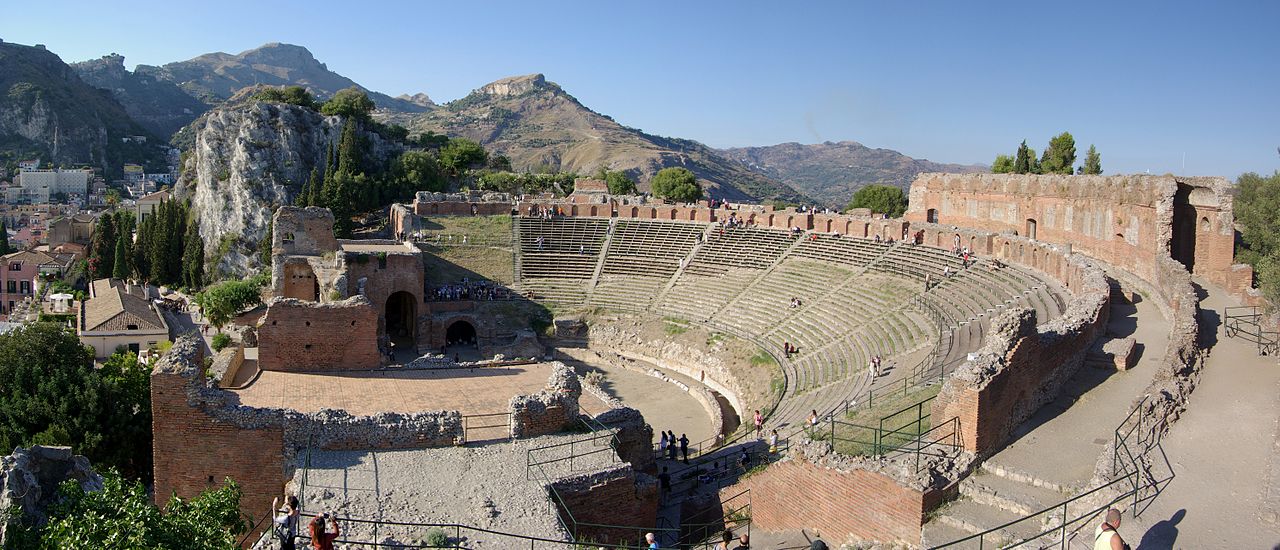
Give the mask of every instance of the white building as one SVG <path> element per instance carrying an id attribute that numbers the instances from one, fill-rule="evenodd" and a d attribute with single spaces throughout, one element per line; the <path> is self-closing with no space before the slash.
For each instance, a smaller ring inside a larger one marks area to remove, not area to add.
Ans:
<path id="1" fill-rule="evenodd" d="M 12 203 L 22 202 L 37 203 L 45 203 L 50 202 L 50 197 L 59 193 L 84 196 L 88 194 L 89 181 L 92 175 L 92 171 L 88 169 L 70 170 L 31 170 L 23 169 L 18 172 L 17 185 L 6 189 L 6 201 Z"/>

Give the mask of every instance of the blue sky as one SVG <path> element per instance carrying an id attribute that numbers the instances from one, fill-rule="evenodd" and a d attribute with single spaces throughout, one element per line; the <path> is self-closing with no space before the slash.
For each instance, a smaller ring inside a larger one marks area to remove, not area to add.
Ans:
<path id="1" fill-rule="evenodd" d="M 118 51 L 129 64 L 161 64 L 215 51 L 234 53 L 273 41 L 304 45 L 332 69 L 374 90 L 394 95 L 422 91 L 441 103 L 503 76 L 542 72 L 591 108 L 651 133 L 696 139 L 717 147 L 848 140 L 944 162 L 990 162 L 997 153 L 1012 152 L 1023 138 L 1038 151 L 1062 129 L 1074 133 L 1080 157 L 1091 142 L 1099 147 L 1107 173 L 1143 172 L 1235 176 L 1246 171 L 1270 172 L 1280 167 L 1280 2 L 891 2 L 472 2 L 197 2 L 64 2 L 45 0 L 9 4 L 0 39 L 26 44 L 43 43 L 69 63 Z"/>

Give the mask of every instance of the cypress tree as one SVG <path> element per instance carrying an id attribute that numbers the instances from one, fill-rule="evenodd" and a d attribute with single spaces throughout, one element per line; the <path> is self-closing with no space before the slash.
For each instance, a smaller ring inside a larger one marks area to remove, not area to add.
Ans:
<path id="1" fill-rule="evenodd" d="M 0 255 L 6 255 L 13 252 L 9 239 L 6 226 L 4 222 L 0 221 Z"/>
<path id="2" fill-rule="evenodd" d="M 188 223 L 182 262 L 182 284 L 188 288 L 195 290 L 203 287 L 204 252 L 203 241 L 200 237 L 197 223 Z"/>
<path id="3" fill-rule="evenodd" d="M 133 255 L 132 264 L 139 279 L 150 282 L 149 244 L 155 223 L 156 217 L 153 212 L 138 224 L 138 229 L 136 238 L 133 244 L 132 251 Z"/>
<path id="4" fill-rule="evenodd" d="M 346 122 L 339 142 L 337 172 L 352 175 L 360 172 L 361 161 L 360 140 L 356 130 L 357 123 L 353 119 Z"/>
<path id="5" fill-rule="evenodd" d="M 1102 169 L 1100 160 L 1100 156 L 1097 152 L 1095 146 L 1091 144 L 1087 152 L 1083 168 L 1083 174 L 1098 175 L 1102 174 Z"/>
<path id="6" fill-rule="evenodd" d="M 113 269 L 116 243 L 117 239 L 114 220 L 114 216 L 104 215 L 98 219 L 90 246 L 89 264 L 93 271 L 92 275 L 94 279 L 107 278 L 113 274 Z"/>
<path id="7" fill-rule="evenodd" d="M 156 222 L 153 228 L 154 232 L 148 244 L 148 259 L 150 278 L 154 284 L 164 284 L 168 282 L 165 257 L 168 252 L 167 237 L 172 234 L 172 230 L 169 213 L 172 201 L 163 201 L 153 213 Z"/>
<path id="8" fill-rule="evenodd" d="M 114 253 L 112 278 L 123 280 L 129 278 L 129 273 L 127 257 L 127 240 L 122 233 L 117 240 Z"/>
<path id="9" fill-rule="evenodd" d="M 304 206 L 318 206 L 320 201 L 320 196 L 321 188 L 323 184 L 323 180 L 318 169 L 313 167 L 307 187 L 308 193 Z"/>
<path id="10" fill-rule="evenodd" d="M 1034 154 L 1027 146 L 1024 139 L 1017 149 L 1013 167 L 1013 172 L 1019 174 L 1027 174 L 1032 172 L 1032 166 Z"/>

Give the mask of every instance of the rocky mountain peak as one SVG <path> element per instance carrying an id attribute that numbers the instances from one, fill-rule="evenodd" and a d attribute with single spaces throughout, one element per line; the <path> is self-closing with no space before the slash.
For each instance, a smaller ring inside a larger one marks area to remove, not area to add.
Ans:
<path id="1" fill-rule="evenodd" d="M 298 69 L 314 68 L 328 70 L 324 63 L 319 62 L 309 50 L 305 47 L 286 43 L 272 42 L 256 48 L 244 51 L 236 56 L 242 61 L 251 64 L 263 64 L 277 66 L 285 66 Z"/>
<path id="2" fill-rule="evenodd" d="M 434 107 L 436 104 L 427 94 L 419 92 L 412 95 L 406 94 L 401 94 L 395 98 L 425 107 Z"/>
<path id="3" fill-rule="evenodd" d="M 483 94 L 496 97 L 509 97 L 518 96 L 531 91 L 548 87 L 544 74 L 538 73 L 527 75 L 507 77 L 490 83 L 482 87 L 478 91 Z"/>

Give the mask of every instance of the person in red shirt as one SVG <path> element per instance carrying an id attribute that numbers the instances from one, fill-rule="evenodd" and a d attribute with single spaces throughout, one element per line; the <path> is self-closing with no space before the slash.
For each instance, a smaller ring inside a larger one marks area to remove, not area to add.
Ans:
<path id="1" fill-rule="evenodd" d="M 311 545 L 314 550 L 334 550 L 334 541 L 340 537 L 340 528 L 336 520 L 331 514 L 326 512 L 312 520 L 309 525 L 309 534 L 311 538 Z M 334 531 L 330 532 L 326 529 L 326 523 L 331 523 Z"/>

